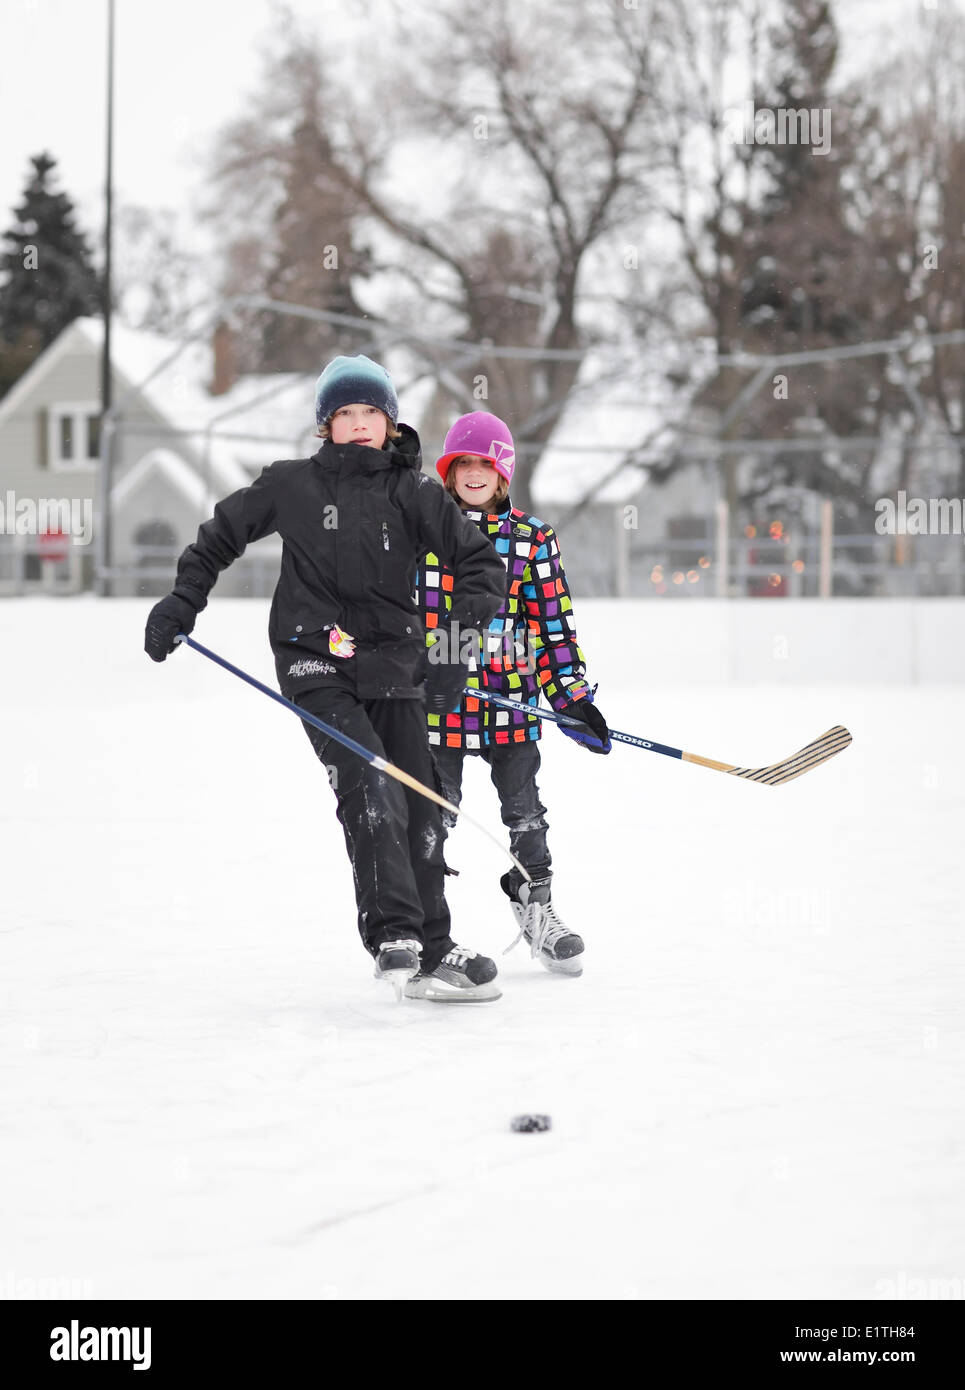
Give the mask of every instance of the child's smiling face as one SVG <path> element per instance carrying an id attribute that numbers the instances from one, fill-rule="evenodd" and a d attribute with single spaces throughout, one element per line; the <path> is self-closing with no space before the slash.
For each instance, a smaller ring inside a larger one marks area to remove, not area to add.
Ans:
<path id="1" fill-rule="evenodd" d="M 454 488 L 460 500 L 475 509 L 483 510 L 493 501 L 499 482 L 500 476 L 490 461 L 479 457 L 468 456 L 454 461 L 451 466 L 454 477 Z"/>
<path id="2" fill-rule="evenodd" d="M 357 403 L 344 406 L 334 412 L 329 422 L 332 441 L 338 445 L 353 443 L 381 450 L 387 434 L 387 418 L 381 410 L 374 406 Z"/>

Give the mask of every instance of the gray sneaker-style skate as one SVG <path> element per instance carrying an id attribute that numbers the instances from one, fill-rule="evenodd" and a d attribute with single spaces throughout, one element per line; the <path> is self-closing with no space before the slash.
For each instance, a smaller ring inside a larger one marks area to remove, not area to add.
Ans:
<path id="1" fill-rule="evenodd" d="M 491 959 L 455 945 L 432 972 L 425 973 L 421 971 L 403 987 L 406 998 L 428 1000 L 434 1002 L 486 1002 L 501 999 L 501 992 L 493 982 L 497 973 L 496 965 Z"/>
<path id="2" fill-rule="evenodd" d="M 524 937 L 531 949 L 531 955 L 552 973 L 573 976 L 582 975 L 584 944 L 582 939 L 570 930 L 554 908 L 551 898 L 551 878 L 547 877 L 515 885 L 510 872 L 500 879 L 502 889 L 508 896 L 520 932 L 508 950 L 512 950 Z"/>
<path id="3" fill-rule="evenodd" d="M 386 940 L 379 947 L 375 957 L 375 978 L 384 980 L 392 986 L 395 991 L 397 1000 L 401 1002 L 406 984 L 418 973 L 422 944 L 414 939 Z"/>

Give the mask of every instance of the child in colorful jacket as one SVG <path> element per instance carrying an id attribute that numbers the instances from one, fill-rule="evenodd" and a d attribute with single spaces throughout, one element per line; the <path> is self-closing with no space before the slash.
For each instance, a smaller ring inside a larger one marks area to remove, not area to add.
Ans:
<path id="1" fill-rule="evenodd" d="M 513 506 L 508 493 L 516 459 L 512 434 L 504 422 L 488 412 L 474 412 L 458 419 L 449 431 L 436 466 L 446 488 L 474 524 L 493 544 L 506 567 L 505 603 L 485 634 L 485 644 L 466 683 L 535 707 L 542 693 L 556 711 L 581 720 L 581 727 L 558 727 L 582 746 L 600 754 L 611 751 L 607 724 L 594 704 L 574 626 L 572 606 L 555 534 L 551 526 Z M 568 929 L 552 903 L 552 875 L 545 814 L 538 787 L 540 721 L 533 715 L 503 709 L 467 694 L 451 714 L 428 713 L 429 740 L 443 796 L 459 805 L 465 756 L 480 756 L 489 766 L 513 852 L 533 878 L 528 885 L 514 868 L 501 878 L 501 887 L 510 900 L 520 935 L 529 943 L 533 957 L 554 973 L 581 975 L 584 941 Z M 418 597 L 428 642 L 441 639 L 444 647 L 460 642 L 460 635 L 450 623 L 453 575 L 431 552 L 419 570 Z M 430 644 L 427 686 L 431 691 L 436 667 Z M 454 816 L 444 812 L 446 830 L 453 828 Z"/>

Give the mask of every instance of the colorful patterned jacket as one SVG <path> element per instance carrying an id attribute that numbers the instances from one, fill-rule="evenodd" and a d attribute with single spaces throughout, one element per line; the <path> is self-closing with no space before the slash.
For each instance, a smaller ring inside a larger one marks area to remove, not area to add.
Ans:
<path id="1" fill-rule="evenodd" d="M 570 597 L 554 531 L 547 524 L 512 506 L 509 498 L 497 514 L 468 510 L 463 514 L 491 539 L 507 570 L 505 603 L 486 633 L 482 660 L 472 666 L 466 686 L 479 686 L 535 707 L 541 693 L 555 709 L 590 694 L 581 650 L 577 644 Z M 428 714 L 429 744 L 477 752 L 493 744 L 520 743 L 540 738 L 540 721 L 528 715 L 502 709 L 466 695 L 458 711 L 444 716 Z M 416 597 L 430 647 L 438 636 L 451 608 L 452 576 L 434 554 L 427 554 L 418 571 Z"/>

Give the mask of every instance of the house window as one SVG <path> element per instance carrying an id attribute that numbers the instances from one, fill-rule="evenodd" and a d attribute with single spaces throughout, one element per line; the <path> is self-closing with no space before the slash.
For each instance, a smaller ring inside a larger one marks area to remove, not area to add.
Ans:
<path id="1" fill-rule="evenodd" d="M 134 537 L 134 551 L 137 568 L 144 573 L 138 575 L 135 592 L 139 596 L 161 596 L 170 590 L 172 567 L 179 551 L 177 536 L 173 527 L 166 520 L 156 519 L 139 525 Z"/>
<path id="2" fill-rule="evenodd" d="M 99 457 L 101 412 L 98 402 L 58 403 L 49 409 L 48 437 L 49 459 L 51 467 L 60 469 L 89 468 L 97 463 Z"/>

